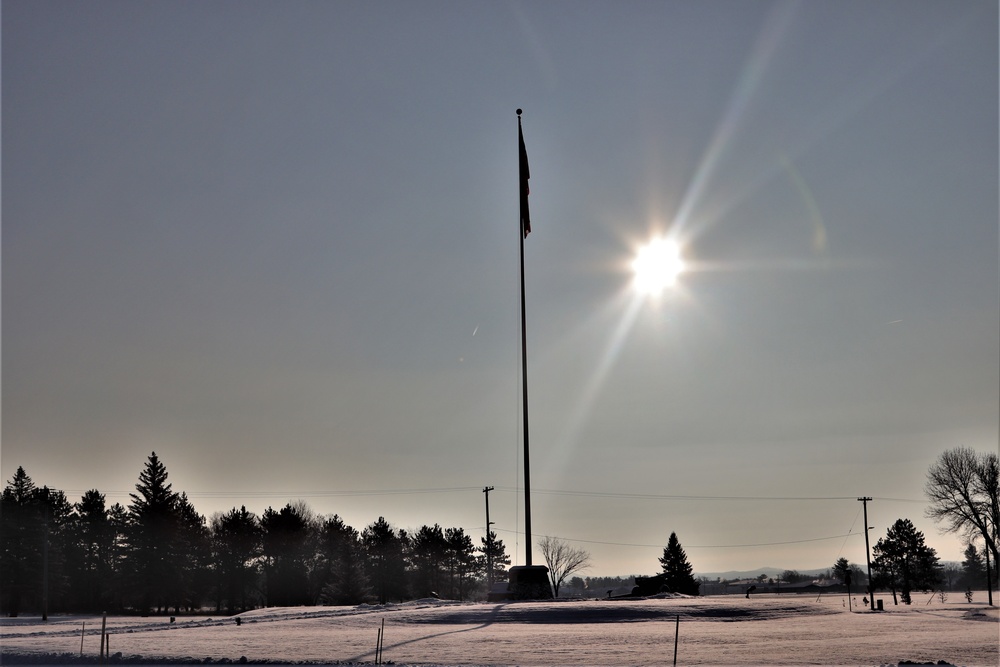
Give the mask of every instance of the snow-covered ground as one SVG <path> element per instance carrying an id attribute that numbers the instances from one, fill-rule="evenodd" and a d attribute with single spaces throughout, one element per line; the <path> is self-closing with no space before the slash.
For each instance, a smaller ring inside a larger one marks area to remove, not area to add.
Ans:
<path id="1" fill-rule="evenodd" d="M 129 657 L 229 660 L 347 663 L 374 662 L 379 628 L 384 624 L 383 662 L 411 665 L 673 665 L 675 632 L 678 637 L 677 664 L 729 665 L 878 665 L 944 661 L 956 665 L 994 667 L 1000 663 L 1000 618 L 995 607 L 987 607 L 985 593 L 980 591 L 970 605 L 961 594 L 951 593 L 943 604 L 937 596 L 917 594 L 913 606 L 893 606 L 889 596 L 883 613 L 847 609 L 845 595 L 724 597 L 498 603 L 464 603 L 430 600 L 383 606 L 275 608 L 242 613 L 239 626 L 232 617 L 179 617 L 173 624 L 166 618 L 108 617 L 110 651 Z M 80 655 L 82 623 L 86 622 L 82 653 L 96 657 L 99 647 L 100 617 L 66 617 L 2 619 L 2 651 L 9 653 Z"/>

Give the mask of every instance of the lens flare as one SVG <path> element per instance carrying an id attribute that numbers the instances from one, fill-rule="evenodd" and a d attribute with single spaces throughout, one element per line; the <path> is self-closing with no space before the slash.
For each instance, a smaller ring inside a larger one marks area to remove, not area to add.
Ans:
<path id="1" fill-rule="evenodd" d="M 654 296 L 660 294 L 663 290 L 676 284 L 679 274 L 684 271 L 685 266 L 679 245 L 673 240 L 662 238 L 655 238 L 639 250 L 632 264 L 636 289 L 642 293 Z"/>

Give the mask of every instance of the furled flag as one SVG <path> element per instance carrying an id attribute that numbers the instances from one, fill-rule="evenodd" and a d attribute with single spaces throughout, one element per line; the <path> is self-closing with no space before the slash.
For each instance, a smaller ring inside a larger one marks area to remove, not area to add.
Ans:
<path id="1" fill-rule="evenodd" d="M 518 108 L 519 156 L 519 173 L 520 195 L 520 222 L 523 235 L 526 239 L 531 230 L 528 202 L 529 187 L 528 182 L 530 176 L 528 162 L 521 127 L 521 110 Z"/>

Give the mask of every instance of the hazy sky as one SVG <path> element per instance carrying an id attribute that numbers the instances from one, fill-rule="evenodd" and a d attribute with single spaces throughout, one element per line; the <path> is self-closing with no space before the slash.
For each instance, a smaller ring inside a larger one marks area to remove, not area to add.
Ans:
<path id="1" fill-rule="evenodd" d="M 125 505 L 150 451 L 160 455 L 174 484 L 205 516 L 243 504 L 256 513 L 299 499 L 360 529 L 383 515 L 398 528 L 462 526 L 479 542 L 485 526 L 483 486 L 492 485 L 490 516 L 516 562 L 523 562 L 518 258 L 517 107 L 521 107 L 531 174 L 532 233 L 525 241 L 533 533 L 563 537 L 592 553 L 591 574 L 654 573 L 670 532 L 676 531 L 696 570 L 830 567 L 838 557 L 865 562 L 860 496 L 868 496 L 873 543 L 897 518 L 911 518 L 944 560 L 961 560 L 962 543 L 925 518 L 924 474 L 941 452 L 958 446 L 997 451 L 1000 372 L 1000 274 L 998 270 L 998 13 L 997 2 L 243 2 L 5 1 L 2 6 L 2 477 L 23 466 L 36 482 L 65 490 L 73 502 L 90 487 Z M 658 232 L 678 237 L 690 266 L 677 288 L 653 299 L 635 296 L 629 264 L 638 246 Z"/>

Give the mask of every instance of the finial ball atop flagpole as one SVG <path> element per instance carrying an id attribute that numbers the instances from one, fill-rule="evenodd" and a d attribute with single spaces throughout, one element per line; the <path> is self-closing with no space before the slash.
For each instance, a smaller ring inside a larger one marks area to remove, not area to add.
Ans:
<path id="1" fill-rule="evenodd" d="M 521 116 L 522 112 L 522 109 L 518 108 L 516 111 L 516 114 L 519 116 Z"/>

